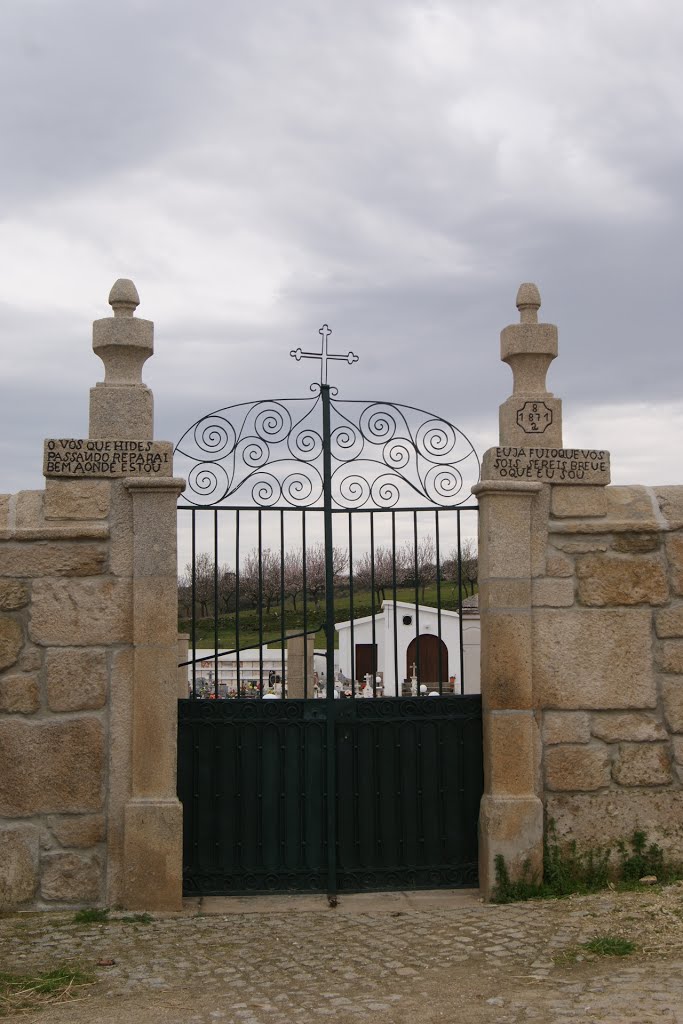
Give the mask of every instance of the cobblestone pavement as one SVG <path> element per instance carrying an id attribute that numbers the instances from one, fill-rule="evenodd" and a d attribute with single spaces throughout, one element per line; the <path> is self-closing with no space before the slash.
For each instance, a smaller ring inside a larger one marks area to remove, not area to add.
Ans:
<path id="1" fill-rule="evenodd" d="M 288 897 L 191 903 L 181 916 L 156 916 L 148 925 L 115 919 L 105 924 L 77 925 L 66 912 L 0 917 L 0 970 L 46 969 L 72 960 L 95 972 L 98 980 L 76 1001 L 50 1007 L 23 1020 L 69 1024 L 280 1024 L 320 1024 L 328 1019 L 343 1022 L 496 1024 L 602 1022 L 609 1024 L 683 1024 L 683 887 L 683 883 L 656 892 L 603 894 L 560 900 L 498 906 L 482 904 L 474 893 L 395 894 L 341 898 L 337 909 L 328 909 L 320 897 Z M 580 944 L 605 933 L 631 938 L 638 946 L 636 954 L 622 958 L 592 956 Z"/>

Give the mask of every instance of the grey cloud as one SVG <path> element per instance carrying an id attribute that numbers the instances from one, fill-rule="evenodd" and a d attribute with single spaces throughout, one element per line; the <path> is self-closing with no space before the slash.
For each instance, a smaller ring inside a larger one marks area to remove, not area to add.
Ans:
<path id="1" fill-rule="evenodd" d="M 87 0 L 62 0 L 57 4 L 42 4 L 27 0 L 16 0 L 3 11 L 4 28 L 0 48 L 0 92 L 6 97 L 0 107 L 0 127 L 7 156 L 0 168 L 0 178 L 5 204 L 29 201 L 76 190 L 80 186 L 132 166 L 160 159 L 193 132 L 193 121 L 202 108 L 202 98 L 207 92 L 209 75 L 200 51 L 212 39 L 239 42 L 240 20 L 232 5 L 155 0 L 151 3 L 122 0 L 114 5 L 94 4 Z M 211 35 L 216 13 L 222 10 L 218 34 Z"/>
<path id="2" fill-rule="evenodd" d="M 141 219 L 119 236 L 88 239 L 106 266 L 120 261 L 123 275 L 133 264 L 145 315 L 157 322 L 157 352 L 144 374 L 156 393 L 157 435 L 174 440 L 202 413 L 250 397 L 303 394 L 316 371 L 289 359 L 289 348 L 316 346 L 321 322 L 331 323 L 335 348 L 359 352 L 359 366 L 336 368 L 335 380 L 343 394 L 409 401 L 453 418 L 467 433 L 495 434 L 498 404 L 510 393 L 511 374 L 498 360 L 498 331 L 516 318 L 514 298 L 520 280 L 537 280 L 543 296 L 542 316 L 560 326 L 560 357 L 551 369 L 549 385 L 573 411 L 604 401 L 679 400 L 683 368 L 678 248 L 681 229 L 681 74 L 675 62 L 683 18 L 667 3 L 668 32 L 663 34 L 637 5 L 607 5 L 589 17 L 583 4 L 551 8 L 541 3 L 439 4 L 348 1 L 334 10 L 316 0 L 286 4 L 122 0 L 113 8 L 78 0 L 52 5 L 16 0 L 7 7 L 0 65 L 0 125 L 7 153 L 0 169 L 3 202 L 20 228 L 38 208 L 66 238 L 89 232 L 81 196 L 104 182 L 103 197 L 135 189 Z M 19 438 L 18 479 L 47 434 L 86 433 L 88 389 L 102 374 L 89 351 L 89 319 L 45 311 L 36 281 L 36 311 L 17 310 L 9 293 L 0 312 L 4 381 L 0 436 Z M 229 308 L 239 286 L 225 279 L 227 300 L 210 308 L 183 308 L 182 281 L 205 273 L 182 249 L 187 236 L 191 253 L 229 263 L 243 234 L 283 252 L 287 273 L 260 276 L 259 287 L 277 289 L 271 314 L 246 325 Z M 454 12 L 472 26 L 470 36 L 438 60 L 405 30 L 414 13 Z M 159 284 L 170 258 L 167 249 L 186 260 Z M 485 121 L 507 100 L 510 120 Z M 158 241 L 143 214 L 147 205 L 152 225 L 167 224 Z M 618 13 L 609 37 L 602 32 L 611 11 Z M 68 218 L 55 201 L 66 194 L 70 197 Z M 18 448 L 9 445 L 1 454 L 9 466 Z M 131 168 L 142 171 L 138 181 L 124 179 Z M 148 305 L 149 282 L 154 282 L 156 302 Z"/>

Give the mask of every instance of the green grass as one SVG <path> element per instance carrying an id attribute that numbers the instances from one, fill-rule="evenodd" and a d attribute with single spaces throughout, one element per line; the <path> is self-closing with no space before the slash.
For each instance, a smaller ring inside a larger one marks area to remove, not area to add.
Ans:
<path id="1" fill-rule="evenodd" d="M 556 966 L 563 967 L 575 964 L 579 961 L 585 959 L 584 952 L 599 956 L 616 956 L 621 957 L 630 955 L 638 950 L 636 944 L 629 940 L 622 937 L 607 934 L 596 936 L 579 946 L 572 946 L 560 951 L 552 956 L 552 961 Z"/>
<path id="2" fill-rule="evenodd" d="M 70 965 L 32 974 L 20 974 L 9 972 L 0 972 L 0 1016 L 8 1016 L 42 1008 L 47 1005 L 63 1002 L 76 996 L 78 989 L 95 981 L 94 975 L 75 966 Z"/>
<path id="3" fill-rule="evenodd" d="M 295 609 L 288 598 L 285 604 L 284 627 L 279 601 L 273 603 L 269 612 L 263 609 L 263 637 L 268 640 L 304 631 L 304 618 L 300 598 Z M 240 610 L 239 620 L 240 632 L 240 646 L 243 649 L 259 645 L 259 611 L 253 608 Z M 236 647 L 236 615 L 232 612 L 218 616 L 218 649 L 231 650 Z M 213 649 L 215 640 L 213 612 L 210 608 L 210 615 L 205 618 L 198 618 L 195 624 L 195 647 Z M 312 601 L 307 605 L 307 630 L 316 629 L 315 647 L 325 647 L 325 635 L 320 627 L 324 618 L 324 599 L 316 606 Z M 372 614 L 373 607 L 372 596 L 368 590 L 354 591 L 353 617 L 358 618 Z M 342 622 L 351 618 L 350 594 L 346 591 L 335 594 L 335 621 Z M 457 586 L 443 581 L 441 585 L 441 609 L 457 611 Z M 438 603 L 436 583 L 425 587 L 424 598 L 420 587 L 418 595 L 419 603 L 436 608 Z M 415 603 L 415 587 L 397 588 L 396 600 Z M 181 618 L 179 622 L 179 632 L 192 633 L 192 624 L 189 619 Z M 375 598 L 374 609 L 377 615 L 381 610 L 381 601 Z M 385 600 L 393 600 L 393 590 L 389 587 L 385 594 Z M 278 649 L 282 644 L 278 641 L 269 645 Z M 470 595 L 463 587 L 463 599 Z M 335 648 L 339 639 L 335 634 Z"/>
<path id="4" fill-rule="evenodd" d="M 602 956 L 618 956 L 620 957 L 629 955 L 636 951 L 636 945 L 631 941 L 619 936 L 608 935 L 596 936 L 587 942 L 582 944 L 582 948 L 592 953 Z"/>
<path id="5" fill-rule="evenodd" d="M 73 923 L 82 924 L 105 923 L 109 924 L 119 922 L 127 924 L 140 924 L 147 925 L 152 923 L 153 919 L 151 915 L 147 913 L 140 913 L 112 918 L 110 916 L 110 910 L 107 908 L 87 908 L 74 913 Z"/>
<path id="6" fill-rule="evenodd" d="M 73 919 L 74 923 L 80 924 L 105 923 L 109 922 L 109 910 L 106 908 L 86 908 L 75 913 Z"/>

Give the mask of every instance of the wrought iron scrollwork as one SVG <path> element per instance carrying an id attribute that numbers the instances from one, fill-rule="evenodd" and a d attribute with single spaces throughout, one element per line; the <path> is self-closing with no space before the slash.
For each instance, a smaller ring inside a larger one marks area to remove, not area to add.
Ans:
<path id="1" fill-rule="evenodd" d="M 188 477 L 184 502 L 198 506 L 217 505 L 229 498 L 231 503 L 267 507 L 311 508 L 321 504 L 323 491 L 323 462 L 322 389 L 328 385 L 315 384 L 313 398 L 269 400 L 238 404 L 218 410 L 195 422 L 183 435 L 176 447 L 177 471 Z M 364 402 L 336 399 L 336 389 L 329 387 L 331 475 L 333 506 L 344 509 L 389 509 L 424 503 L 426 507 L 454 507 L 470 499 L 470 486 L 479 478 L 479 459 L 467 435 L 445 419 L 415 407 L 380 401 Z"/>

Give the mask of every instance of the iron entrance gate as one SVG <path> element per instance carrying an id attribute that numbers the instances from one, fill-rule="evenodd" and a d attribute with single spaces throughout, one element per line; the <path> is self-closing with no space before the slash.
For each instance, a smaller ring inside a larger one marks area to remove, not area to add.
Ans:
<path id="1" fill-rule="evenodd" d="M 186 894 L 217 894 L 280 889 L 325 891 L 472 885 L 477 881 L 477 819 L 482 786 L 480 697 L 468 672 L 466 595 L 476 584 L 476 507 L 460 506 L 478 472 L 478 460 L 468 440 L 452 424 L 412 407 L 337 401 L 323 374 L 313 399 L 250 403 L 219 411 L 192 425 L 176 448 L 181 473 L 189 462 L 188 488 L 180 509 L 179 538 L 189 557 L 179 599 L 190 634 L 190 691 L 179 703 L 178 793 L 184 807 L 184 884 Z M 406 490 L 414 501 L 407 509 L 401 499 Z M 328 335 L 323 333 L 323 368 Z"/>
<path id="2" fill-rule="evenodd" d="M 334 891 L 390 888 L 453 887 L 477 884 L 477 822 L 481 789 L 481 707 L 478 695 L 437 699 L 385 698 L 334 701 L 330 708 L 326 700 L 257 700 L 181 701 L 179 728 L 179 794 L 185 813 L 184 856 L 186 894 L 217 894 L 280 889 Z M 335 783 L 328 776 L 329 732 L 333 735 Z"/>

